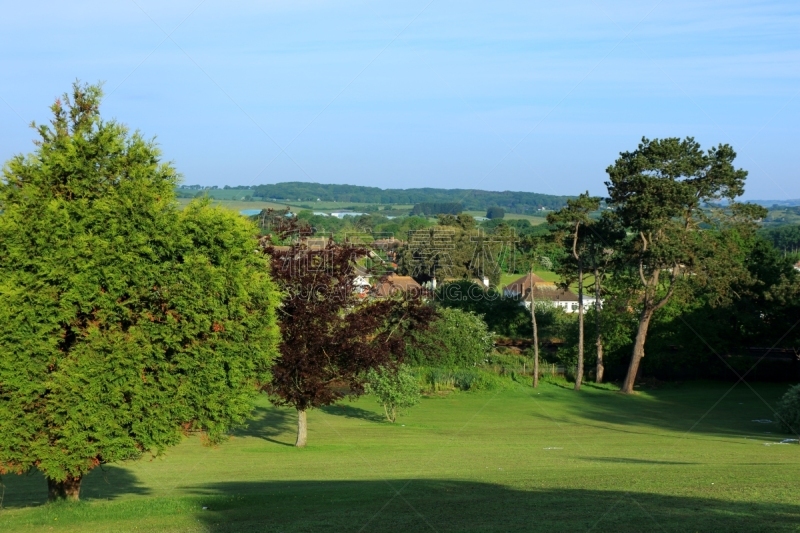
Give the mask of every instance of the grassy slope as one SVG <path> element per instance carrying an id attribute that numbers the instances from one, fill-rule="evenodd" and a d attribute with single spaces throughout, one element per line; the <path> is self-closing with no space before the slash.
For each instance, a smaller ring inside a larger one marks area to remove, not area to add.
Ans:
<path id="1" fill-rule="evenodd" d="M 413 531 L 503 531 L 642 530 L 797 531 L 800 515 L 797 497 L 800 446 L 766 444 L 780 440 L 773 426 L 750 421 L 772 416 L 769 408 L 743 384 L 726 395 L 731 384 L 687 385 L 645 392 L 631 398 L 590 386 L 576 394 L 563 384 L 546 383 L 537 391 L 519 385 L 501 392 L 463 393 L 425 400 L 394 426 L 382 421 L 372 398 L 309 414 L 310 445 L 305 451 L 292 448 L 294 413 L 262 403 L 250 428 L 217 449 L 204 448 L 196 438 L 189 439 L 162 459 L 98 469 L 84 482 L 83 501 L 77 505 L 41 505 L 46 489 L 40 476 L 4 476 L 5 509 L 0 512 L 1 531 Z M 785 386 L 756 386 L 761 397 L 773 404 Z"/>
<path id="2" fill-rule="evenodd" d="M 558 282 L 560 279 L 559 275 L 553 272 L 549 271 L 539 270 L 535 270 L 534 274 L 549 282 Z M 501 276 L 499 285 L 502 288 L 514 281 L 515 281 L 523 276 L 522 274 L 514 273 L 516 274 L 504 273 Z"/>

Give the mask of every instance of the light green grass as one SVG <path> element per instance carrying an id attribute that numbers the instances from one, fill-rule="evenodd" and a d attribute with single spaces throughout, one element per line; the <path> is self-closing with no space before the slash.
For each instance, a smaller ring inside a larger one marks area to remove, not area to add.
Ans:
<path id="1" fill-rule="evenodd" d="M 196 438 L 189 439 L 160 459 L 97 469 L 84 481 L 83 502 L 76 505 L 45 505 L 45 484 L 40 476 L 3 476 L 4 510 L 0 511 L 0 531 L 153 531 L 285 531 L 797 531 L 800 524 L 799 488 L 800 446 L 775 444 L 782 438 L 773 424 L 758 424 L 751 420 L 773 418 L 771 409 L 745 385 L 695 383 L 644 391 L 631 397 L 589 384 L 576 394 L 567 383 L 545 383 L 536 391 L 520 384 L 495 392 L 455 393 L 445 397 L 428 398 L 393 425 L 383 421 L 377 404 L 370 398 L 310 413 L 309 448 L 293 449 L 294 412 L 275 408 L 262 401 L 251 427 L 217 449 L 204 448 Z M 786 386 L 756 385 L 757 394 L 773 405 Z"/>
<path id="2" fill-rule="evenodd" d="M 537 225 L 541 224 L 546 223 L 546 217 L 536 216 L 532 215 L 509 213 L 504 214 L 504 220 L 528 220 L 531 225 Z M 487 211 L 465 211 L 464 213 L 474 216 L 485 217 Z"/>

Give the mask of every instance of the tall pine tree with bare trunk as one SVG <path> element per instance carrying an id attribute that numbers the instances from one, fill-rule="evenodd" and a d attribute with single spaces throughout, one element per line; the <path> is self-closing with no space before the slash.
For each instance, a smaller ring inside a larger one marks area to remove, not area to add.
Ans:
<path id="1" fill-rule="evenodd" d="M 587 226 L 589 230 L 586 234 L 587 245 L 585 253 L 585 261 L 590 267 L 593 278 L 594 309 L 595 327 L 595 348 L 596 360 L 595 383 L 603 383 L 605 368 L 604 359 L 603 316 L 604 283 L 617 255 L 617 250 L 624 241 L 626 235 L 615 215 L 609 211 L 604 211 L 598 220 L 594 220 Z"/>
<path id="2" fill-rule="evenodd" d="M 593 223 L 590 214 L 599 208 L 600 198 L 590 196 L 587 190 L 577 198 L 568 200 L 566 206 L 560 210 L 548 215 L 548 222 L 556 227 L 555 238 L 567 248 L 572 261 L 566 261 L 562 268 L 562 276 L 567 287 L 572 279 L 578 282 L 578 320 L 579 324 L 578 355 L 574 389 L 580 391 L 584 372 L 584 318 L 585 314 L 584 299 L 584 281 L 585 275 L 584 262 L 591 233 L 589 226 Z"/>
<path id="3" fill-rule="evenodd" d="M 638 326 L 629 367 L 620 392 L 632 394 L 645 350 L 647 333 L 654 314 L 672 298 L 680 282 L 688 276 L 712 279 L 706 274 L 726 256 L 725 250 L 707 251 L 711 241 L 708 232 L 739 224 L 747 224 L 764 215 L 765 211 L 757 206 L 736 203 L 735 199 L 743 194 L 747 172 L 732 165 L 737 153 L 728 145 L 722 144 L 704 151 L 692 137 L 648 140 L 644 137 L 636 150 L 622 153 L 615 163 L 607 168 L 609 205 L 631 237 L 621 252 L 624 256 L 618 266 L 634 276 L 640 283 L 633 306 L 639 310 Z M 724 202 L 724 208 L 712 209 L 713 203 Z M 736 245 L 733 239 L 721 243 L 732 246 Z"/>
<path id="4" fill-rule="evenodd" d="M 534 357 L 533 380 L 532 384 L 533 388 L 537 388 L 539 383 L 539 352 L 538 329 L 535 311 L 535 285 L 533 279 L 533 270 L 532 266 L 529 273 L 530 287 L 530 311 L 532 326 L 533 337 Z"/>

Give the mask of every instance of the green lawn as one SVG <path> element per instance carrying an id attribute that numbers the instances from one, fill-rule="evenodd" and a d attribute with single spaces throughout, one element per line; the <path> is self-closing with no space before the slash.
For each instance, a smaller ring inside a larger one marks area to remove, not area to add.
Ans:
<path id="1" fill-rule="evenodd" d="M 261 403 L 251 427 L 217 449 L 204 448 L 197 438 L 188 439 L 161 459 L 96 469 L 84 482 L 81 504 L 44 505 L 45 485 L 41 476 L 3 476 L 0 531 L 208 531 L 439 531 L 800 531 L 800 446 L 781 443 L 775 425 L 752 422 L 774 416 L 759 396 L 772 406 L 787 386 L 755 385 L 758 396 L 746 386 L 719 383 L 667 386 L 628 397 L 589 384 L 578 394 L 563 383 L 544 383 L 538 391 L 514 383 L 498 392 L 455 393 L 445 397 L 428 398 L 393 425 L 384 422 L 372 398 L 310 413 L 310 445 L 304 451 L 292 448 L 294 413 Z"/>

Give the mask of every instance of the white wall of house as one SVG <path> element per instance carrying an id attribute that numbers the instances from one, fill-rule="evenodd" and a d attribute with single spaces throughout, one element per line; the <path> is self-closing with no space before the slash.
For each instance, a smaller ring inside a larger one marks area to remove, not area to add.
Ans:
<path id="1" fill-rule="evenodd" d="M 537 301 L 537 309 L 541 303 L 541 305 L 550 305 L 562 309 L 567 313 L 578 313 L 578 301 L 555 301 L 542 299 Z M 590 308 L 594 307 L 596 299 L 592 297 L 584 297 L 584 313 Z M 527 309 L 530 309 L 530 301 L 527 300 L 520 303 Z M 603 303 L 601 299 L 600 303 L 601 307 Z"/>

